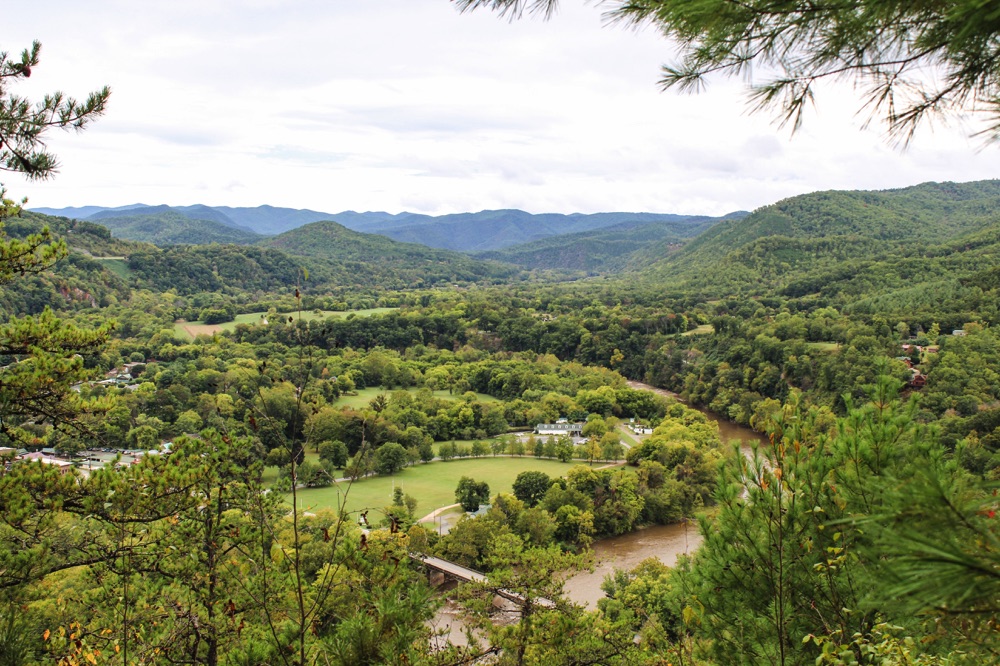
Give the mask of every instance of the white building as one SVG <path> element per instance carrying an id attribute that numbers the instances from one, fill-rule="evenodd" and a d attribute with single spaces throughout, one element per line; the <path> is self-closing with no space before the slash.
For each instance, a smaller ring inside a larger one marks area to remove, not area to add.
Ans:
<path id="1" fill-rule="evenodd" d="M 584 423 L 570 423 L 563 421 L 552 424 L 538 424 L 535 429 L 535 432 L 540 435 L 558 435 L 581 436 Z"/>

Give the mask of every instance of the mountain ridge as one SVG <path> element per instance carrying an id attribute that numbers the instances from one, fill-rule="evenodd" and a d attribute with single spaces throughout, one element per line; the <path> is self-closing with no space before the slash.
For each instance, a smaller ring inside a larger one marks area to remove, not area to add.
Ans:
<path id="1" fill-rule="evenodd" d="M 978 235 L 1000 226 L 1000 179 L 965 183 L 926 183 L 892 190 L 822 191 L 787 198 L 759 208 L 743 219 L 720 222 L 686 244 L 681 250 L 667 257 L 645 256 L 641 250 L 633 258 L 637 276 L 649 283 L 683 285 L 703 290 L 705 294 L 762 293 L 770 289 L 792 289 L 798 293 L 830 293 L 835 283 L 849 289 L 864 289 L 855 273 L 866 271 L 867 262 L 882 265 L 887 261 L 895 265 L 920 248 L 934 248 Z M 866 274 L 869 282 L 888 285 L 883 276 Z M 847 276 L 839 267 L 854 265 L 855 272 Z"/>
<path id="2" fill-rule="evenodd" d="M 473 213 L 457 213 L 436 216 L 406 212 L 394 214 L 381 211 L 328 213 L 306 209 L 295 209 L 264 205 L 253 208 L 203 205 L 179 206 L 135 204 L 116 208 L 89 206 L 62 209 L 40 208 L 32 210 L 44 214 L 94 221 L 173 211 L 190 219 L 214 221 L 233 228 L 251 231 L 263 235 L 276 235 L 317 221 L 335 221 L 354 231 L 380 234 L 402 242 L 415 242 L 426 246 L 463 252 L 478 252 L 491 251 L 568 233 L 577 233 L 608 227 L 627 222 L 681 222 L 685 220 L 701 220 L 706 216 L 640 212 L 570 213 L 530 213 L 517 209 L 484 210 Z"/>

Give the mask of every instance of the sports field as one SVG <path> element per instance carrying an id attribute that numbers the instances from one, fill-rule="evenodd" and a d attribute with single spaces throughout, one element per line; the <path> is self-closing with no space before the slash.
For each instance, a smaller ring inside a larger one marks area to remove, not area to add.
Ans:
<path id="1" fill-rule="evenodd" d="M 346 501 L 347 510 L 354 512 L 370 509 L 380 509 L 391 504 L 394 487 L 401 487 L 405 493 L 417 499 L 416 516 L 423 516 L 441 507 L 455 504 L 455 489 L 462 475 L 489 483 L 491 496 L 501 492 L 511 492 L 513 482 L 521 471 L 540 470 L 554 477 L 563 476 L 569 468 L 581 462 L 565 463 L 554 460 L 525 457 L 488 457 L 435 462 L 408 467 L 393 477 L 371 477 L 350 484 L 346 482 L 323 488 L 302 489 L 298 492 L 300 505 L 306 511 L 328 508 L 337 509 Z"/>

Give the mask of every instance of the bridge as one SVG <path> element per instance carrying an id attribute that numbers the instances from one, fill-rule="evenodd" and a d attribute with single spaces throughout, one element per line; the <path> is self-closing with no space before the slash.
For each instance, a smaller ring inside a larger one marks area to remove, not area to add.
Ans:
<path id="1" fill-rule="evenodd" d="M 410 553 L 409 556 L 412 560 L 425 567 L 429 574 L 433 572 L 438 572 L 446 578 L 451 578 L 460 582 L 474 582 L 484 584 L 488 584 L 487 576 L 483 573 L 443 559 L 418 553 Z M 527 603 L 526 598 L 521 594 L 497 587 L 494 591 L 496 595 L 522 606 Z M 533 603 L 537 606 L 548 609 L 554 609 L 556 606 L 554 602 L 548 599 L 539 597 L 534 599 Z"/>
<path id="2" fill-rule="evenodd" d="M 410 553 L 410 558 L 422 565 L 430 572 L 435 571 L 443 574 L 447 577 L 463 582 L 469 582 L 486 583 L 487 581 L 485 574 L 443 559 L 416 553 Z"/>

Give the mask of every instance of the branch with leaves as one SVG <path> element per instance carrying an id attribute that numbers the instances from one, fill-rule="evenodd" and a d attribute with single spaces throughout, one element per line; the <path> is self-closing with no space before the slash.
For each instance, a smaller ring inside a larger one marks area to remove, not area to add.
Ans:
<path id="1" fill-rule="evenodd" d="M 983 134 L 990 140 L 1000 139 L 1000 18 L 993 3 L 968 0 L 944 3 L 913 2 L 909 0 L 795 0 L 615 0 L 607 18 L 631 26 L 652 26 L 677 45 L 678 62 L 663 67 L 662 87 L 700 92 L 711 73 L 745 78 L 752 110 L 773 112 L 782 125 L 800 128 L 805 110 L 814 102 L 816 84 L 825 80 L 848 80 L 864 93 L 862 112 L 870 123 L 877 119 L 885 124 L 890 139 L 906 144 L 922 122 L 933 116 L 956 116 L 969 111 L 986 113 L 991 120 Z M 464 11 L 486 8 L 512 20 L 527 12 L 551 17 L 559 0 L 452 0 Z"/>
<path id="2" fill-rule="evenodd" d="M 45 95 L 41 101 L 33 104 L 29 99 L 7 92 L 10 82 L 28 78 L 38 64 L 41 45 L 36 40 L 30 49 L 23 50 L 19 59 L 11 58 L 7 52 L 0 52 L 0 169 L 22 173 L 32 179 L 43 179 L 52 175 L 58 168 L 58 161 L 45 147 L 42 134 L 53 128 L 80 130 L 103 113 L 111 91 L 107 86 L 90 94 L 82 102 L 58 92 Z"/>

